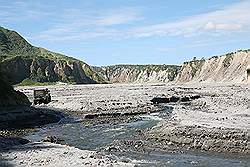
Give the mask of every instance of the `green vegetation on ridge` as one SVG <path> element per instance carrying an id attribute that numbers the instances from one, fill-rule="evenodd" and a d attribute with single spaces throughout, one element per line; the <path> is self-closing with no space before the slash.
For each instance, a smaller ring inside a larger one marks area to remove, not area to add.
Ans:
<path id="1" fill-rule="evenodd" d="M 18 56 L 22 56 L 24 58 L 37 58 L 42 57 L 51 60 L 56 60 L 75 61 L 80 61 L 76 59 L 71 57 L 66 56 L 62 54 L 49 51 L 43 48 L 33 46 L 27 42 L 24 38 L 17 33 L 17 32 L 6 29 L 2 27 L 0 27 L 0 60 L 3 61 L 7 59 L 11 59 Z"/>
<path id="2" fill-rule="evenodd" d="M 16 32 L 0 27 L 0 62 L 3 68 L 2 70 L 8 75 L 9 81 L 13 84 L 29 85 L 30 84 L 36 85 L 53 83 L 58 81 L 70 83 L 105 83 L 104 79 L 99 76 L 92 70 L 90 66 L 83 62 L 74 58 L 66 56 L 62 54 L 49 51 L 43 48 L 33 46 L 30 44 L 21 36 Z"/>
<path id="3" fill-rule="evenodd" d="M 24 79 L 22 82 L 17 85 L 18 86 L 41 86 L 54 85 L 57 83 L 53 82 L 40 82 L 29 79 Z"/>

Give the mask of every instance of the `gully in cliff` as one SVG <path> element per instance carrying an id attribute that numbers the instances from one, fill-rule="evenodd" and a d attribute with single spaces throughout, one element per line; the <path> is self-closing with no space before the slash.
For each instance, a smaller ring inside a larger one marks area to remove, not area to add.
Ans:
<path id="1" fill-rule="evenodd" d="M 247 82 L 250 83 L 250 66 L 248 66 L 247 69 Z"/>

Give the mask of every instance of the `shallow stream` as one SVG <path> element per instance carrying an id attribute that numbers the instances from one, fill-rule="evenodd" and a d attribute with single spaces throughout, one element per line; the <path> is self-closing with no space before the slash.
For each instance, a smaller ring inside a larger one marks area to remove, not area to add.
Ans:
<path id="1" fill-rule="evenodd" d="M 110 144 L 115 140 L 130 139 L 130 140 L 134 138 L 138 130 L 144 130 L 148 128 L 151 128 L 157 124 L 160 120 L 166 116 L 166 113 L 155 113 L 151 115 L 138 116 L 137 121 L 129 123 L 123 123 L 114 125 L 104 124 L 87 127 L 80 123 L 55 124 L 47 126 L 42 128 L 38 131 L 28 135 L 26 138 L 33 141 L 39 141 L 46 136 L 55 136 L 59 138 L 64 140 L 64 142 L 72 146 L 82 149 L 92 150 L 96 151 L 100 151 L 104 148 Z M 207 154 L 199 152 L 182 153 L 164 153 L 155 151 L 148 154 L 137 152 L 127 152 L 117 153 L 113 156 L 120 160 L 125 161 L 129 161 L 135 163 L 139 166 L 183 166 L 196 166 L 209 167 L 216 166 L 221 167 L 225 166 L 230 167 L 246 167 L 250 166 L 250 157 L 242 156 L 223 155 L 221 154 L 216 155 L 214 154 Z"/>

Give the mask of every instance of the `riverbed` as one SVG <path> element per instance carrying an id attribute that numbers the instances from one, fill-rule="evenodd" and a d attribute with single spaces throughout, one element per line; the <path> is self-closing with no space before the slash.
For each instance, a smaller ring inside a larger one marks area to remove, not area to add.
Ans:
<path id="1" fill-rule="evenodd" d="M 39 141 L 46 136 L 55 136 L 63 140 L 61 144 L 67 144 L 77 148 L 96 151 L 100 154 L 108 156 L 112 159 L 133 163 L 143 166 L 250 166 L 249 158 L 250 154 L 250 119 L 249 115 L 250 111 L 250 89 L 249 85 L 222 84 L 201 84 L 179 85 L 155 84 L 140 84 L 136 85 L 122 84 L 110 85 L 85 85 L 49 86 L 52 96 L 52 102 L 47 105 L 37 107 L 54 108 L 73 116 L 70 120 L 65 120 L 58 123 L 43 127 L 36 132 L 30 134 L 25 138 L 35 141 Z M 178 102 L 167 104 L 167 110 L 160 110 L 157 113 L 157 105 L 153 105 L 150 101 L 153 97 L 165 97 L 178 96 L 183 97 L 199 95 L 199 99 L 186 102 Z M 115 119 L 114 118 L 96 119 L 84 121 L 85 116 L 93 113 L 103 115 L 113 113 L 136 113 L 136 115 Z M 32 90 L 37 89 L 34 87 L 18 87 L 18 89 L 24 92 L 32 101 Z"/>

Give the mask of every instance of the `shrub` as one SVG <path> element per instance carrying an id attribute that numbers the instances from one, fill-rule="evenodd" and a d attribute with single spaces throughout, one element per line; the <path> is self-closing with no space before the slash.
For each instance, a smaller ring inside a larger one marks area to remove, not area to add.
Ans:
<path id="1" fill-rule="evenodd" d="M 40 86 L 53 85 L 57 83 L 53 82 L 40 82 L 29 79 L 26 79 L 24 80 L 16 86 Z"/>
<path id="2" fill-rule="evenodd" d="M 231 54 L 227 55 L 226 56 L 226 57 L 223 61 L 223 66 L 225 67 L 229 67 L 231 64 L 232 59 L 233 61 L 233 55 Z"/>

